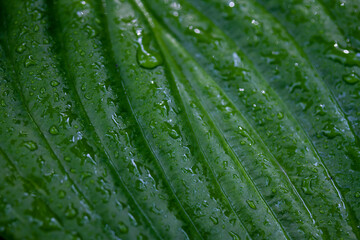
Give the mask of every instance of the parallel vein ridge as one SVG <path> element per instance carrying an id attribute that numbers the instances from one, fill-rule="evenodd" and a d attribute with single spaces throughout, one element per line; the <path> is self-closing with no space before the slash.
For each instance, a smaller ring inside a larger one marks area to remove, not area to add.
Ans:
<path id="1" fill-rule="evenodd" d="M 303 0 L 20 0 L 0 1 L 0 239 L 231 239 L 360 239 L 360 1 Z"/>

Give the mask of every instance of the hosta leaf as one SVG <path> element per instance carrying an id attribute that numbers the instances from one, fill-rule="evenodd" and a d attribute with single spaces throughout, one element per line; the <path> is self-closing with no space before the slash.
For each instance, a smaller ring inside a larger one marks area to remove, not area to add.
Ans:
<path id="1" fill-rule="evenodd" d="M 360 118 L 360 72 L 358 14 L 360 1 L 351 2 L 274 0 L 267 1 L 187 0 L 13 0 L 0 3 L 0 238 L 11 239 L 360 239 Z"/>

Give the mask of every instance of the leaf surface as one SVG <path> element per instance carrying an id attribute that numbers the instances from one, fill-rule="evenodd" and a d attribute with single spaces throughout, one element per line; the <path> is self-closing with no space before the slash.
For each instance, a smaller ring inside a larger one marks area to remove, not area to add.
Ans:
<path id="1" fill-rule="evenodd" d="M 360 239 L 360 211 L 359 76 L 359 39 L 357 26 L 359 1 L 338 5 L 326 0 L 302 1 L 154 0 L 15 0 L 0 2 L 1 29 L 0 40 L 0 237 L 7 239 L 283 239 Z"/>

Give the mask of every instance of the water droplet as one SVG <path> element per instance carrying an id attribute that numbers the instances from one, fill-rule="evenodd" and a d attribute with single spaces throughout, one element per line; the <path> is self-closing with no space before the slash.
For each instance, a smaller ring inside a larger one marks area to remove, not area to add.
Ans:
<path id="1" fill-rule="evenodd" d="M 21 45 L 16 48 L 16 52 L 20 54 L 24 52 L 26 49 L 26 45 L 27 44 L 23 43 Z"/>
<path id="2" fill-rule="evenodd" d="M 157 53 L 153 52 L 149 52 L 143 51 L 138 49 L 137 54 L 137 60 L 140 66 L 145 68 L 150 69 L 154 68 L 158 66 L 162 63 L 162 59 L 160 55 Z"/>
<path id="3" fill-rule="evenodd" d="M 128 213 L 128 215 L 131 225 L 136 226 L 134 227 L 138 226 L 138 223 L 134 216 L 130 213 Z"/>
<path id="4" fill-rule="evenodd" d="M 284 116 L 282 112 L 280 112 L 277 114 L 277 118 L 280 120 L 284 118 Z"/>
<path id="5" fill-rule="evenodd" d="M 324 116 L 326 113 L 325 106 L 324 104 L 320 104 L 320 105 L 315 107 L 315 114 L 317 115 Z"/>
<path id="6" fill-rule="evenodd" d="M 58 82 L 54 80 L 50 82 L 50 85 L 53 87 L 55 87 L 59 85 L 59 82 Z"/>
<path id="7" fill-rule="evenodd" d="M 356 198 L 360 198 L 360 192 L 356 192 L 355 195 Z"/>
<path id="8" fill-rule="evenodd" d="M 90 25 L 86 25 L 85 28 L 85 29 L 88 34 L 90 38 L 94 38 L 96 35 L 96 30 L 92 27 Z"/>
<path id="9" fill-rule="evenodd" d="M 249 200 L 246 201 L 249 206 L 253 209 L 257 209 L 257 208 L 253 201 Z"/>
<path id="10" fill-rule="evenodd" d="M 52 217 L 45 217 L 45 218 L 43 222 L 43 223 L 40 228 L 44 230 L 44 231 L 48 231 L 61 230 L 62 227 L 61 224 L 57 221 L 58 220 Z"/>
<path id="11" fill-rule="evenodd" d="M 224 161 L 223 163 L 223 167 L 225 170 L 228 166 L 228 161 Z"/>
<path id="12" fill-rule="evenodd" d="M 24 146 L 28 148 L 29 150 L 33 151 L 37 149 L 38 147 L 36 143 L 32 141 L 28 141 L 24 143 Z"/>
<path id="13" fill-rule="evenodd" d="M 74 216 L 75 218 L 77 214 L 77 210 L 73 207 L 72 203 L 70 206 L 69 205 L 65 211 L 65 216 L 70 219 L 74 218 Z"/>
<path id="14" fill-rule="evenodd" d="M 205 199 L 202 203 L 203 206 L 205 207 L 209 207 L 209 204 Z"/>
<path id="15" fill-rule="evenodd" d="M 241 238 L 235 233 L 231 231 L 230 230 L 229 234 L 232 238 L 232 240 L 241 240 Z"/>
<path id="16" fill-rule="evenodd" d="M 25 60 L 24 65 L 26 68 L 28 67 L 36 64 L 35 59 L 34 61 L 32 55 L 29 55 L 27 59 Z"/>
<path id="17" fill-rule="evenodd" d="M 65 158 L 64 156 L 64 160 L 67 162 L 70 162 L 71 158 L 70 160 L 70 157 L 66 156 Z"/>
<path id="18" fill-rule="evenodd" d="M 128 232 L 128 228 L 123 222 L 119 222 L 119 231 L 122 233 L 127 233 Z"/>
<path id="19" fill-rule="evenodd" d="M 141 233 L 137 236 L 137 240 L 143 240 L 147 239 L 147 237 Z"/>
<path id="20" fill-rule="evenodd" d="M 360 68 L 360 53 L 357 52 L 351 49 L 346 49 L 339 46 L 338 43 L 335 43 L 333 48 L 330 49 L 327 55 L 329 58 L 337 62 L 339 62 L 345 65 L 350 66 L 359 66 Z"/>
<path id="21" fill-rule="evenodd" d="M 151 208 L 151 212 L 152 212 L 158 215 L 161 215 L 162 211 L 154 204 Z"/>
<path id="22" fill-rule="evenodd" d="M 322 131 L 325 136 L 330 139 L 332 139 L 339 135 L 340 135 L 340 133 L 339 129 L 338 129 L 333 125 L 335 124 L 330 123 L 326 125 Z"/>
<path id="23" fill-rule="evenodd" d="M 137 60 L 140 66 L 144 68 L 151 69 L 152 69 L 162 64 L 163 60 L 160 54 L 150 49 L 149 50 L 148 43 L 150 41 L 145 38 L 139 38 L 138 43 L 139 41 L 139 46 L 137 50 Z"/>
<path id="24" fill-rule="evenodd" d="M 178 139 L 180 137 L 178 133 L 175 129 L 171 129 L 169 132 L 170 137 L 172 137 L 174 139 Z"/>
<path id="25" fill-rule="evenodd" d="M 353 72 L 353 73 L 346 75 L 343 76 L 343 80 L 347 83 L 350 84 L 354 84 L 358 82 L 359 82 L 360 78 L 359 75 Z"/>
<path id="26" fill-rule="evenodd" d="M 85 99 L 90 100 L 92 99 L 91 95 L 90 95 L 87 93 L 84 95 Z"/>
<path id="27" fill-rule="evenodd" d="M 73 232 L 73 234 L 72 232 L 70 236 L 72 237 L 69 239 L 74 240 L 82 240 L 82 239 L 79 233 L 77 232 Z"/>
<path id="28" fill-rule="evenodd" d="M 238 127 L 240 135 L 244 137 L 248 140 L 250 144 L 254 144 L 255 142 L 250 135 L 243 127 L 240 126 Z M 244 141 L 241 142 L 241 144 L 244 145 L 242 142 L 246 142 Z"/>
<path id="29" fill-rule="evenodd" d="M 310 195 L 314 194 L 313 193 L 313 192 L 311 188 L 311 180 L 313 180 L 309 177 L 305 178 L 302 182 L 302 190 L 303 190 L 305 194 Z"/>
<path id="30" fill-rule="evenodd" d="M 81 91 L 85 91 L 86 89 L 86 84 L 84 82 L 81 86 Z"/>
<path id="31" fill-rule="evenodd" d="M 54 94 L 54 98 L 53 96 L 55 102 L 58 102 L 59 100 L 59 95 L 56 91 Z"/>
<path id="32" fill-rule="evenodd" d="M 66 196 L 66 192 L 62 190 L 61 189 L 58 193 L 58 197 L 61 199 L 62 199 Z"/>
<path id="33" fill-rule="evenodd" d="M 59 134 L 59 132 L 56 126 L 52 126 L 49 130 L 50 134 L 55 135 Z"/>
<path id="34" fill-rule="evenodd" d="M 218 218 L 216 217 L 211 216 L 210 219 L 213 223 L 215 225 L 219 224 L 218 223 Z"/>
<path id="35" fill-rule="evenodd" d="M 146 187 L 145 183 L 141 180 L 137 180 L 136 183 L 136 189 L 140 191 L 144 191 Z"/>

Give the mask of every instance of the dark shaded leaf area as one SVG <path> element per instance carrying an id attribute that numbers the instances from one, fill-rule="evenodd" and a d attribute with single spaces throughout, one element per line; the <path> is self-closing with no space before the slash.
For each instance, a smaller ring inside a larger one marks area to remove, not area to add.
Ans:
<path id="1" fill-rule="evenodd" d="M 24 0 L 0 0 L 0 239 L 212 239 L 216 240 L 265 239 L 360 239 L 360 0 Z"/>

